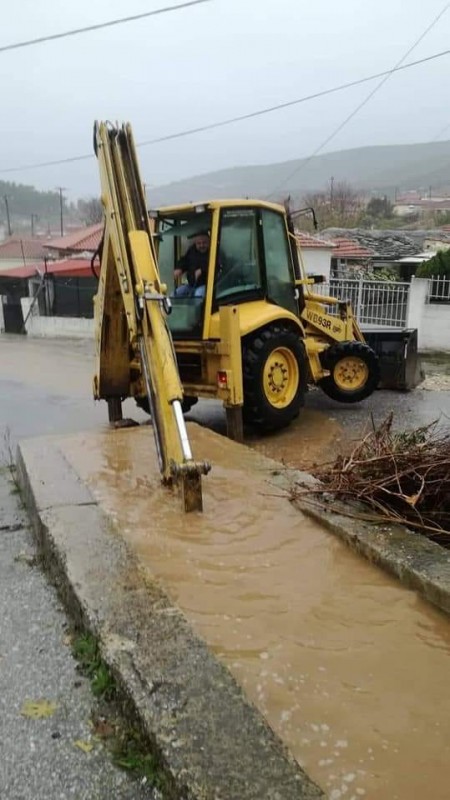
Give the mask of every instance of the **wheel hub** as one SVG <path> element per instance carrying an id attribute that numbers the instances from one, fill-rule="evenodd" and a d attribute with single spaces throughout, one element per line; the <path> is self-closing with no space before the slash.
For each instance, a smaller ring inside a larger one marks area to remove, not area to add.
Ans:
<path id="1" fill-rule="evenodd" d="M 293 400 L 297 392 L 300 380 L 298 363 L 294 355 L 290 349 L 286 348 L 277 348 L 270 353 L 265 364 L 263 376 L 265 396 L 272 405 L 278 408 L 283 408 L 289 405 Z"/>
<path id="2" fill-rule="evenodd" d="M 355 356 L 349 356 L 341 359 L 335 366 L 333 375 L 336 384 L 340 389 L 348 391 L 355 391 L 361 389 L 367 381 L 369 376 L 369 370 L 367 365 L 363 359 Z"/>
<path id="3" fill-rule="evenodd" d="M 280 392 L 285 385 L 288 378 L 288 371 L 285 366 L 281 363 L 277 361 L 270 367 L 269 372 L 268 379 L 272 390 L 276 392 Z"/>

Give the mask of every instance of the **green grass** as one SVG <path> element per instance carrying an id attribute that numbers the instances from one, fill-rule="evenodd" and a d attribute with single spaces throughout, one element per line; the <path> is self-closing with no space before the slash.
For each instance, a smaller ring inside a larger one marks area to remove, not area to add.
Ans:
<path id="1" fill-rule="evenodd" d="M 114 678 L 109 669 L 101 657 L 97 641 L 91 634 L 84 633 L 77 636 L 73 641 L 72 646 L 73 654 L 78 661 L 82 672 L 90 679 L 91 689 L 96 698 L 108 700 L 115 698 L 117 688 Z"/>
<path id="2" fill-rule="evenodd" d="M 130 725 L 124 720 L 120 710 L 120 699 L 117 686 L 113 676 L 101 656 L 97 640 L 90 633 L 78 633 L 73 637 L 71 646 L 73 654 L 78 662 L 80 671 L 89 679 L 92 692 L 99 704 L 93 718 L 98 717 L 103 721 L 100 727 L 94 723 L 94 727 L 107 732 L 100 736 L 110 752 L 114 763 L 138 779 L 146 779 L 149 784 L 160 790 L 164 796 L 167 782 L 156 757 L 150 751 L 148 744 L 137 728 Z"/>
<path id="3" fill-rule="evenodd" d="M 166 784 L 165 780 L 157 760 L 155 756 L 149 752 L 148 747 L 136 730 L 127 728 L 121 731 L 116 737 L 112 747 L 113 760 L 116 765 L 140 778 L 146 778 L 148 782 L 156 788 L 163 790 Z"/>

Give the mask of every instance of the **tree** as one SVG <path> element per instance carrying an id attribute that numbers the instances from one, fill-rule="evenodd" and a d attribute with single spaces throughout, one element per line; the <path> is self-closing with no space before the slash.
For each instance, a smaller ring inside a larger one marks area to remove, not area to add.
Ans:
<path id="1" fill-rule="evenodd" d="M 357 225 L 361 214 L 362 206 L 362 200 L 358 193 L 353 189 L 349 183 L 344 181 L 333 184 L 329 190 L 325 190 L 308 193 L 303 199 L 303 205 L 307 206 L 311 206 L 315 209 L 318 219 L 320 228 L 333 227 L 348 227 Z"/>
<path id="2" fill-rule="evenodd" d="M 376 218 L 391 218 L 393 215 L 393 208 L 392 204 L 386 196 L 382 197 L 373 197 L 367 205 L 366 210 L 366 214 L 371 217 Z"/>
<path id="3" fill-rule="evenodd" d="M 437 252 L 435 256 L 420 265 L 417 270 L 416 276 L 420 278 L 439 277 L 443 277 L 450 278 L 450 250 L 441 251 L 443 250 Z"/>
<path id="4" fill-rule="evenodd" d="M 86 226 L 99 223 L 103 221 L 103 208 L 100 199 L 93 197 L 89 198 L 79 199 L 77 205 L 78 214 Z"/>

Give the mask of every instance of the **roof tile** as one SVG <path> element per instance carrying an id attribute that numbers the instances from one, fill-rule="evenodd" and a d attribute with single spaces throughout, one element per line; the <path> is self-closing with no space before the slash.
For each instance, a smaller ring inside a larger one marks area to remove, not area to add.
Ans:
<path id="1" fill-rule="evenodd" d="M 21 259 L 30 260 L 43 259 L 47 254 L 45 247 L 45 241 L 41 239 L 13 236 L 0 243 L 0 260 Z"/>
<path id="2" fill-rule="evenodd" d="M 102 222 L 97 224 L 79 229 L 65 236 L 52 239 L 46 242 L 47 249 L 55 249 L 61 252 L 65 250 L 75 252 L 96 251 L 100 243 L 104 226 Z"/>

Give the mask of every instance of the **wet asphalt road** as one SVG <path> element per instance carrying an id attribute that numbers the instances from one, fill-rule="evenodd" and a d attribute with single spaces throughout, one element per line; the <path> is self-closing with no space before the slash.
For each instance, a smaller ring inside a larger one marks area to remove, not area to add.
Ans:
<path id="1" fill-rule="evenodd" d="M 92 398 L 91 384 L 94 365 L 93 344 L 89 341 L 28 339 L 24 337 L 5 335 L 0 337 L 0 449 L 5 430 L 9 429 L 12 446 L 21 438 L 37 435 L 74 432 L 107 426 L 107 410 L 105 402 L 95 403 Z M 438 390 L 417 389 L 413 392 L 378 391 L 360 405 L 344 405 L 335 402 L 315 388 L 307 393 L 305 409 L 285 433 L 262 437 L 250 429 L 246 431 L 246 442 L 276 459 L 280 457 L 300 467 L 310 461 L 329 460 L 337 450 L 361 436 L 373 420 L 378 424 L 393 410 L 397 428 L 413 428 L 439 419 L 445 424 L 450 424 L 450 355 L 447 362 L 427 363 L 427 385 L 433 385 L 433 374 L 444 374 L 444 380 L 435 383 L 446 388 Z M 220 402 L 200 400 L 187 417 L 220 433 L 225 433 L 225 416 Z M 148 417 L 137 408 L 132 399 L 124 403 L 123 414 L 143 423 Z"/>

